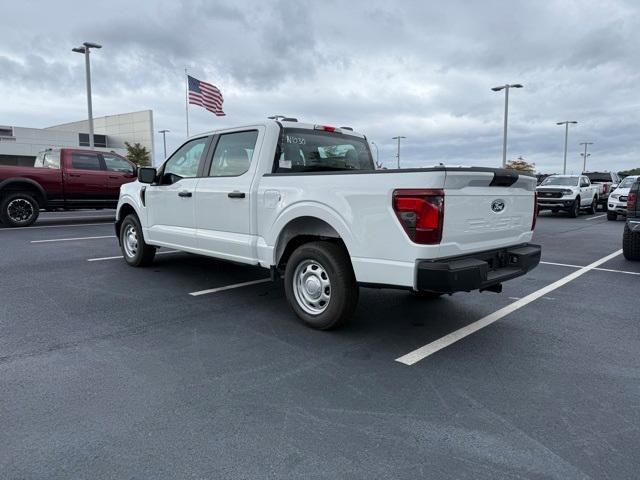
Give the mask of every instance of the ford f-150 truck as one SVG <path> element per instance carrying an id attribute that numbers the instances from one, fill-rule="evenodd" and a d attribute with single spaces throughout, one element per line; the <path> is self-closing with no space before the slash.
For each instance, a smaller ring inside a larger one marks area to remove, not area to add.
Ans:
<path id="1" fill-rule="evenodd" d="M 395 170 L 376 170 L 366 137 L 348 128 L 298 123 L 292 119 L 266 122 L 204 134 L 187 140 L 159 169 L 140 168 L 138 182 L 122 185 L 115 226 L 125 261 L 134 267 L 151 264 L 157 247 L 166 247 L 270 269 L 273 279 L 283 276 L 286 297 L 298 317 L 309 326 L 320 329 L 334 328 L 348 319 L 357 305 L 359 286 L 401 288 L 425 297 L 475 290 L 501 291 L 503 282 L 525 274 L 540 262 L 541 247 L 530 244 L 535 223 L 535 178 L 512 171 L 487 168 L 437 166 L 430 168 Z"/>
<path id="2" fill-rule="evenodd" d="M 37 156 L 33 167 L 0 166 L 0 221 L 10 227 L 27 226 L 32 224 L 37 220 L 40 210 L 56 209 L 115 208 L 118 202 L 120 187 L 123 183 L 134 181 L 137 173 L 135 165 L 119 155 L 109 152 L 65 148 L 45 150 Z"/>
<path id="3" fill-rule="evenodd" d="M 546 209 L 551 209 L 554 213 L 560 210 L 566 210 L 571 218 L 577 217 L 581 209 L 587 209 L 590 214 L 594 214 L 597 210 L 597 206 L 599 201 L 597 187 L 593 186 L 587 176 L 569 175 L 551 175 L 544 180 L 537 188 L 538 206 L 539 211 Z"/>

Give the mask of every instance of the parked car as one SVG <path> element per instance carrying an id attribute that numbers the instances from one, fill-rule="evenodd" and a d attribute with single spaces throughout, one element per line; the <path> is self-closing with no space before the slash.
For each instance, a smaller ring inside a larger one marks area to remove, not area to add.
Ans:
<path id="1" fill-rule="evenodd" d="M 135 180 L 137 173 L 136 166 L 123 157 L 114 153 L 80 149 L 62 148 L 60 149 L 48 149 L 37 156 L 33 167 L 0 166 L 0 221 L 9 227 L 26 226 L 33 224 L 37 220 L 40 210 L 55 209 L 115 208 L 118 202 L 120 185 Z"/>
<path id="2" fill-rule="evenodd" d="M 591 214 L 595 214 L 599 200 L 598 193 L 598 188 L 592 185 L 588 177 L 583 175 L 551 175 L 544 180 L 541 185 L 537 187 L 538 209 L 540 211 L 548 209 L 555 213 L 561 210 L 567 211 L 572 218 L 577 217 L 581 209 L 586 209 Z"/>
<path id="3" fill-rule="evenodd" d="M 640 181 L 638 178 L 630 189 L 627 202 L 627 216 L 626 223 L 623 235 L 623 254 L 627 260 L 640 260 L 640 203 L 638 199 L 640 195 Z"/>
<path id="4" fill-rule="evenodd" d="M 626 215 L 627 211 L 627 200 L 630 189 L 633 184 L 640 176 L 628 176 L 621 181 L 615 190 L 613 190 L 609 196 L 608 203 L 607 219 L 613 221 L 617 220 L 618 215 Z"/>
<path id="5" fill-rule="evenodd" d="M 180 147 L 159 169 L 140 168 L 138 182 L 122 186 L 115 227 L 125 261 L 134 267 L 151 264 L 157 247 L 165 247 L 270 269 L 272 278 L 284 277 L 285 294 L 296 315 L 311 328 L 328 329 L 344 323 L 355 309 L 360 286 L 400 288 L 431 298 L 458 291 L 485 290 L 499 292 L 503 282 L 524 274 L 539 264 L 541 247 L 530 244 L 535 223 L 535 177 L 501 169 L 436 166 L 429 168 L 398 170 L 376 170 L 366 137 L 349 129 L 284 121 L 263 122 L 193 137 Z"/>
<path id="6" fill-rule="evenodd" d="M 621 180 L 618 174 L 614 172 L 583 172 L 583 174 L 589 178 L 592 184 L 598 188 L 598 204 L 603 206 L 603 210 L 607 210 L 608 199 L 611 192 L 617 187 Z"/>

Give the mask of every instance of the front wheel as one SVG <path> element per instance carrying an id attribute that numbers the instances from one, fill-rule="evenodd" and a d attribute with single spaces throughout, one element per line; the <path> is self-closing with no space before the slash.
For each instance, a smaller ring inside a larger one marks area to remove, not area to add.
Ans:
<path id="1" fill-rule="evenodd" d="M 121 249 L 124 259 L 129 265 L 139 267 L 150 265 L 153 261 L 156 252 L 156 248 L 147 244 L 144 239 L 140 223 L 136 215 L 130 214 L 123 220 L 120 231 L 120 241 Z"/>
<path id="2" fill-rule="evenodd" d="M 285 291 L 288 302 L 296 314 L 306 325 L 319 330 L 329 330 L 343 325 L 352 315 L 357 305 L 359 290 L 348 254 L 343 247 L 334 243 L 323 241 L 304 244 L 293 252 L 287 263 L 285 271 Z"/>
<path id="3" fill-rule="evenodd" d="M 617 219 L 617 214 L 614 212 L 608 212 L 607 215 L 607 220 L 612 221 L 616 221 Z"/>
<path id="4" fill-rule="evenodd" d="M 32 225 L 37 219 L 39 215 L 39 205 L 33 196 L 28 193 L 18 192 L 7 194 L 0 202 L 0 221 L 10 227 L 24 227 Z"/>
<path id="5" fill-rule="evenodd" d="M 631 231 L 629 227 L 626 224 L 623 235 L 623 253 L 624 257 L 628 260 L 640 260 L 640 233 Z"/>
<path id="6" fill-rule="evenodd" d="M 580 197 L 576 198 L 572 206 L 569 211 L 569 216 L 572 218 L 577 218 L 579 214 L 580 206 Z"/>

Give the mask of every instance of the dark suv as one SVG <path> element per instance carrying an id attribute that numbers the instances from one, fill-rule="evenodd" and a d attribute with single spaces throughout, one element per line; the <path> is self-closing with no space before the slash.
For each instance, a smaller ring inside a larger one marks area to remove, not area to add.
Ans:
<path id="1" fill-rule="evenodd" d="M 631 260 L 640 260 L 640 202 L 637 200 L 640 195 L 640 178 L 632 186 L 628 195 L 627 208 L 627 218 L 623 236 L 623 253 L 626 259 Z"/>

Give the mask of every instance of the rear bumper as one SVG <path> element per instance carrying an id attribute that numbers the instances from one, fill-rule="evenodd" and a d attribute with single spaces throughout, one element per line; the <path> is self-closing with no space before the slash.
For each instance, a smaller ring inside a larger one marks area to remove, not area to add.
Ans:
<path id="1" fill-rule="evenodd" d="M 419 291 L 430 291 L 442 293 L 450 293 L 485 289 L 525 274 L 537 266 L 540 261 L 541 253 L 541 246 L 532 244 L 524 244 L 513 247 L 488 251 L 442 260 L 423 260 L 418 262 L 415 288 Z"/>

